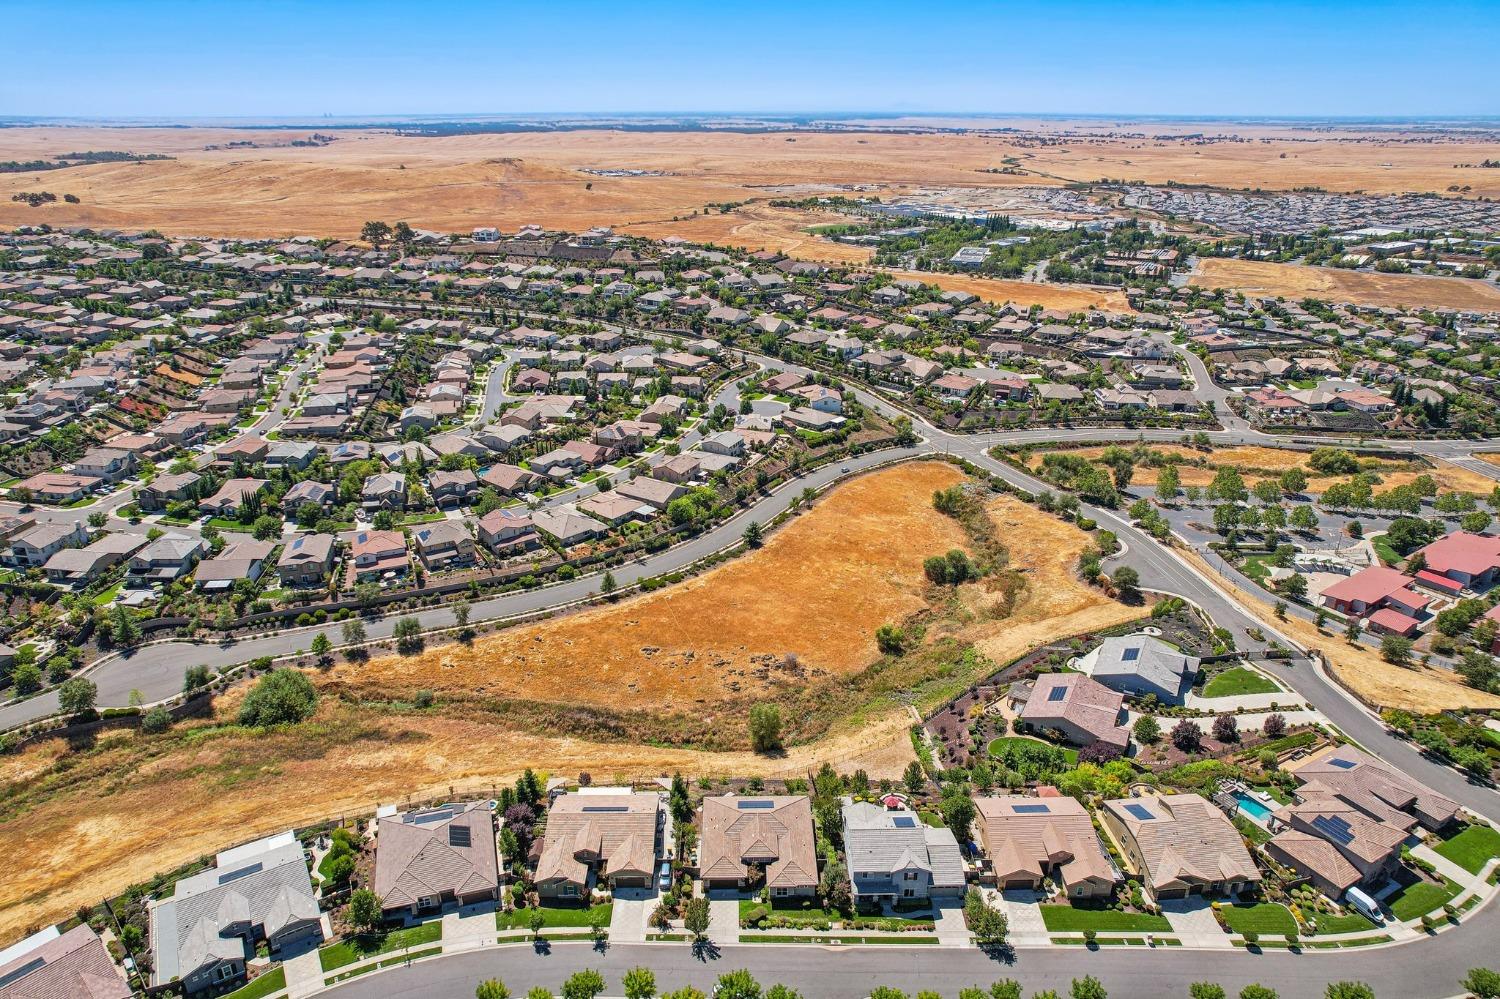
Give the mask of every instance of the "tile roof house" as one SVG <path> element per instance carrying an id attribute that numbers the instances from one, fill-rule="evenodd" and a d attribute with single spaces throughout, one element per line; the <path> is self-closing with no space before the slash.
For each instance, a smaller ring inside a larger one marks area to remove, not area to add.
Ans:
<path id="1" fill-rule="evenodd" d="M 303 534 L 290 539 L 283 548 L 277 564 L 278 574 L 283 587 L 295 589 L 319 588 L 325 584 L 331 572 L 335 559 L 335 539 L 330 534 Z"/>
<path id="2" fill-rule="evenodd" d="M 1020 795 L 975 797 L 977 836 L 993 869 L 998 889 L 1040 889 L 1044 880 L 1055 878 L 1070 898 L 1108 898 L 1121 877 L 1098 840 L 1089 811 L 1075 799 L 1064 795 L 1044 798 Z"/>
<path id="3" fill-rule="evenodd" d="M 818 870 L 810 799 L 805 796 L 771 796 L 739 797 L 730 795 L 703 799 L 700 824 L 699 875 L 708 887 L 745 888 L 763 881 L 774 897 L 810 896 L 817 890 Z"/>
<path id="4" fill-rule="evenodd" d="M 1349 746 L 1324 749 L 1286 767 L 1302 785 L 1297 792 L 1299 798 L 1336 796 L 1371 817 L 1411 831 L 1418 825 L 1429 831 L 1440 831 L 1458 817 L 1459 805 L 1375 757 Z"/>
<path id="5" fill-rule="evenodd" d="M 1296 802 L 1277 809 L 1271 817 L 1271 828 L 1282 830 L 1264 846 L 1272 858 L 1307 875 L 1336 896 L 1354 885 L 1374 886 L 1383 884 L 1400 866 L 1401 848 L 1408 838 L 1408 829 L 1365 813 L 1352 804 L 1314 782 L 1303 786 Z"/>
<path id="6" fill-rule="evenodd" d="M 1101 818 L 1126 858 L 1143 877 L 1157 900 L 1204 894 L 1235 894 L 1246 886 L 1261 881 L 1261 876 L 1232 821 L 1219 808 L 1197 794 L 1181 793 L 1105 801 Z"/>
<path id="7" fill-rule="evenodd" d="M 1127 695 L 1142 696 L 1153 694 L 1162 702 L 1180 704 L 1198 671 L 1199 659 L 1185 655 L 1172 646 L 1150 636 L 1136 634 L 1107 638 L 1095 649 L 1073 661 L 1075 668 L 1107 687 Z"/>
<path id="8" fill-rule="evenodd" d="M 1324 606 L 1341 613 L 1357 617 L 1367 617 L 1387 608 L 1414 620 L 1424 613 L 1432 598 L 1422 594 L 1411 588 L 1412 578 L 1397 570 L 1384 566 L 1370 566 L 1325 588 L 1320 595 Z"/>
<path id="9" fill-rule="evenodd" d="M 527 551 L 540 547 L 542 543 L 529 513 L 524 510 L 516 511 L 504 509 L 496 509 L 480 518 L 475 526 L 479 540 L 498 554 Z"/>
<path id="10" fill-rule="evenodd" d="M 951 829 L 928 827 L 915 812 L 904 808 L 889 809 L 875 804 L 845 800 L 842 810 L 846 854 L 855 902 L 893 902 L 897 900 L 962 895 L 965 889 L 964 862 Z"/>
<path id="11" fill-rule="evenodd" d="M 195 576 L 196 588 L 209 592 L 221 592 L 231 590 L 238 579 L 257 580 L 262 574 L 267 560 L 275 547 L 272 543 L 253 540 L 245 540 L 229 544 L 216 556 L 202 560 L 199 564 Z"/>
<path id="12" fill-rule="evenodd" d="M 1130 731 L 1124 723 L 1124 695 L 1081 673 L 1045 673 L 1039 675 L 1027 694 L 1018 716 L 1019 720 L 1036 730 L 1056 729 L 1075 745 L 1087 745 L 1099 741 L 1123 751 L 1128 744 Z M 1010 697 L 1017 700 L 1020 689 L 1013 686 Z"/>
<path id="13" fill-rule="evenodd" d="M 0 957 L 0 999 L 130 999 L 132 992 L 98 936 L 86 923 L 59 934 L 52 928 L 33 935 Z"/>
<path id="14" fill-rule="evenodd" d="M 498 861 L 493 813 L 486 802 L 449 803 L 434 808 L 388 815 L 378 818 L 374 887 L 387 917 L 431 911 L 451 902 L 463 905 L 498 899 Z"/>
<path id="15" fill-rule="evenodd" d="M 322 940 L 321 918 L 302 847 L 290 831 L 219 853 L 214 867 L 176 882 L 173 896 L 147 904 L 153 953 L 152 986 L 179 980 L 188 995 L 212 987 L 223 987 L 245 975 L 245 962 L 255 955 L 257 942 L 265 939 L 273 955 L 290 945 Z"/>
<path id="16" fill-rule="evenodd" d="M 550 808 L 535 875 L 536 890 L 544 898 L 588 898 L 597 880 L 619 887 L 644 887 L 650 884 L 656 868 L 663 815 L 659 793 L 635 793 L 626 789 L 593 788 L 557 797 Z"/>
<path id="17" fill-rule="evenodd" d="M 474 540 L 462 522 L 445 520 L 415 528 L 412 535 L 415 549 L 425 566 L 432 571 L 458 568 L 474 564 L 477 557 L 477 549 Z"/>

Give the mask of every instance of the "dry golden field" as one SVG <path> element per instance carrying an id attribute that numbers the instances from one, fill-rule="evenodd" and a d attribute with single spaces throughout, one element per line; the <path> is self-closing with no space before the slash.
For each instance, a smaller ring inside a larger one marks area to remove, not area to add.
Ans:
<path id="1" fill-rule="evenodd" d="M 802 184 L 834 194 L 839 185 L 868 185 L 882 197 L 928 186 L 996 187 L 1110 178 L 1282 189 L 1305 186 L 1374 192 L 1443 191 L 1451 184 L 1468 185 L 1472 196 L 1500 196 L 1500 179 L 1492 169 L 1454 169 L 1455 164 L 1500 158 L 1500 145 L 1397 134 L 1367 135 L 1214 124 L 1209 131 L 1250 136 L 1252 142 L 1198 143 L 1110 136 L 1101 126 L 1027 121 L 1025 132 L 1051 136 L 1050 145 L 1012 134 L 770 133 L 629 132 L 611 129 L 440 137 L 400 136 L 385 130 L 340 131 L 336 141 L 324 147 L 294 148 L 288 144 L 314 131 L 81 127 L 13 128 L 0 131 L 0 159 L 28 160 L 81 149 L 111 149 L 172 154 L 176 161 L 86 166 L 39 174 L 0 174 L 0 225 L 39 221 L 157 228 L 172 234 L 279 235 L 297 233 L 352 237 L 370 217 L 459 231 L 479 224 L 512 227 L 529 221 L 562 228 L 670 220 L 718 202 L 777 197 L 772 188 Z M 32 208 L 9 201 L 11 192 L 40 189 L 77 194 L 83 203 Z M 631 168 L 666 171 L 663 177 L 609 178 L 581 173 L 582 168 Z M 1010 175 L 980 173 L 1011 156 L 1026 173 Z M 1179 126 L 1150 126 L 1154 135 L 1180 131 Z M 204 148 L 251 141 L 256 148 Z M 752 229 L 746 241 L 768 238 Z"/>
<path id="2" fill-rule="evenodd" d="M 1190 283 L 1207 288 L 1225 288 L 1251 296 L 1284 297 L 1299 300 L 1306 297 L 1374 306 L 1410 307 L 1419 306 L 1446 306 L 1459 309 L 1500 310 L 1500 288 L 1481 280 L 1420 275 L 1377 273 L 1223 258 L 1205 258 L 1200 261 Z"/>

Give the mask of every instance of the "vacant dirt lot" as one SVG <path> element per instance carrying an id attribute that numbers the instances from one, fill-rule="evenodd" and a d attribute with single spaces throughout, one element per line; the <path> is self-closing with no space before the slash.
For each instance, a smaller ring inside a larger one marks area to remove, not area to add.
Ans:
<path id="1" fill-rule="evenodd" d="M 1500 310 L 1500 287 L 1478 280 L 1418 275 L 1387 274 L 1233 259 L 1207 258 L 1200 261 L 1190 283 L 1209 288 L 1224 288 L 1254 296 L 1281 296 L 1296 300 L 1309 297 L 1374 306 L 1410 307 L 1419 306 L 1445 306 L 1462 309 Z"/>
<path id="2" fill-rule="evenodd" d="M 399 136 L 385 130 L 339 131 L 335 143 L 310 149 L 289 146 L 313 131 L 183 128 L 11 128 L 0 133 L 0 159 L 30 160 L 81 149 L 158 152 L 179 157 L 173 162 L 98 165 L 37 174 L 0 175 L 0 225 L 30 222 L 155 227 L 172 234 L 201 234 L 354 236 L 367 218 L 404 219 L 417 226 L 462 230 L 481 224 L 512 227 L 529 221 L 568 229 L 683 217 L 711 202 L 749 201 L 783 185 L 804 185 L 833 194 L 863 184 L 882 198 L 927 186 L 997 187 L 1114 178 L 1286 189 L 1305 186 L 1374 192 L 1441 191 L 1454 184 L 1471 186 L 1470 196 L 1500 196 L 1500 179 L 1494 170 L 1453 168 L 1500 157 L 1500 145 L 1457 141 L 1403 142 L 1409 137 L 1212 124 L 1203 131 L 1249 135 L 1257 141 L 1208 144 L 1124 136 L 1138 127 L 1029 120 L 985 123 L 1015 127 L 1022 133 L 916 134 L 631 132 L 608 130 L 432 137 Z M 29 208 L 8 198 L 25 189 L 77 194 L 83 203 Z M 663 170 L 668 176 L 610 179 L 581 172 L 585 168 Z M 1017 158 L 1023 175 L 978 173 Z M 1147 128 L 1154 137 L 1182 131 L 1155 122 Z M 1029 136 L 1047 134 L 1047 146 Z"/>
<path id="3" fill-rule="evenodd" d="M 1276 474 L 1291 468 L 1301 468 L 1308 476 L 1310 490 L 1319 492 L 1331 485 L 1348 480 L 1350 476 L 1320 474 L 1306 465 L 1309 452 L 1256 446 L 1242 446 L 1201 451 L 1176 445 L 1152 444 L 1152 450 L 1181 455 L 1189 459 L 1205 458 L 1214 466 L 1231 466 L 1241 469 L 1257 469 Z M 1496 485 L 1495 481 L 1465 468 L 1439 461 L 1431 468 L 1412 467 L 1406 462 L 1381 460 L 1375 470 L 1382 480 L 1378 488 L 1383 490 L 1406 484 L 1423 474 L 1431 475 L 1440 490 L 1472 492 L 1488 495 Z M 1181 464 L 1178 468 L 1182 486 L 1207 486 L 1214 480 L 1215 468 Z M 1156 483 L 1160 469 L 1137 464 L 1131 484 L 1152 485 Z M 1104 446 L 1069 450 L 1065 452 L 1092 459 L 1104 453 Z M 1270 476 L 1246 472 L 1243 476 L 1248 486 Z M 1033 454 L 1030 466 L 1035 469 L 1042 463 L 1043 452 Z"/>
<path id="4" fill-rule="evenodd" d="M 963 478 L 950 464 L 917 461 L 865 476 L 835 490 L 811 510 L 773 535 L 763 549 L 680 585 L 616 605 L 500 633 L 466 645 L 446 645 L 414 658 L 392 657 L 335 667 L 327 681 L 332 688 L 359 691 L 429 688 L 439 692 L 592 705 L 617 710 L 687 711 L 809 677 L 847 674 L 867 666 L 877 655 L 873 634 L 879 624 L 900 620 L 924 606 L 922 559 L 966 544 L 958 524 L 932 510 L 930 494 Z"/>

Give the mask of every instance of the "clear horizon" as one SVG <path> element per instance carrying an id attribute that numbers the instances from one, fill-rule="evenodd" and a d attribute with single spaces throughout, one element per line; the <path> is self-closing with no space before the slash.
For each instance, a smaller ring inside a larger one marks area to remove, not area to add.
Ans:
<path id="1" fill-rule="evenodd" d="M 1262 0 L 1255 2 L 1160 0 L 1130 4 L 1072 0 L 976 4 L 937 0 L 918 9 L 884 0 L 805 7 L 780 1 L 708 7 L 666 0 L 626 8 L 585 0 L 559 8 L 458 1 L 425 11 L 388 0 L 196 4 L 180 0 L 79 0 L 62 8 L 18 7 L 7 10 L 7 32 L 16 40 L 0 90 L 0 116 L 97 119 L 285 119 L 537 115 L 908 114 L 1000 117 L 1416 120 L 1500 116 L 1500 75 L 1483 71 L 1500 48 L 1500 3 L 1443 0 L 1423 6 L 1379 0 Z M 489 111 L 432 111 L 436 107 L 489 107 Z"/>

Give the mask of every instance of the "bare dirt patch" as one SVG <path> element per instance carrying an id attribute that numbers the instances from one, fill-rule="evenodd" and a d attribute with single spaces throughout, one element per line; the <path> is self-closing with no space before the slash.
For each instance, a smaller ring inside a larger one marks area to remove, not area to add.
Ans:
<path id="1" fill-rule="evenodd" d="M 879 624 L 899 620 L 925 606 L 922 559 L 965 544 L 961 528 L 932 509 L 930 493 L 960 481 L 963 474 L 943 463 L 916 461 L 864 476 L 836 489 L 811 510 L 775 533 L 761 550 L 680 585 L 616 605 L 500 633 L 469 645 L 447 645 L 415 657 L 390 657 L 336 667 L 326 681 L 336 688 L 353 690 L 430 688 L 436 691 L 592 705 L 612 709 L 690 710 L 767 689 L 784 674 L 788 655 L 811 677 L 845 675 L 866 667 L 877 655 L 873 634 Z"/>
<path id="2" fill-rule="evenodd" d="M 1223 288 L 1254 296 L 1281 296 L 1298 300 L 1307 297 L 1365 305 L 1402 307 L 1441 306 L 1463 309 L 1500 310 L 1500 288 L 1480 280 L 1422 275 L 1388 274 L 1222 258 L 1205 258 L 1200 261 L 1190 282 L 1206 288 Z"/>
<path id="3" fill-rule="evenodd" d="M 895 271 L 897 277 L 910 278 L 937 285 L 945 290 L 969 292 L 988 302 L 999 303 L 1011 302 L 1021 306 L 1039 305 L 1044 308 L 1073 312 L 1099 309 L 1122 313 L 1132 312 L 1124 293 L 1116 289 L 1100 289 L 1089 286 L 1049 284 L 997 279 L 963 275 Z"/>

